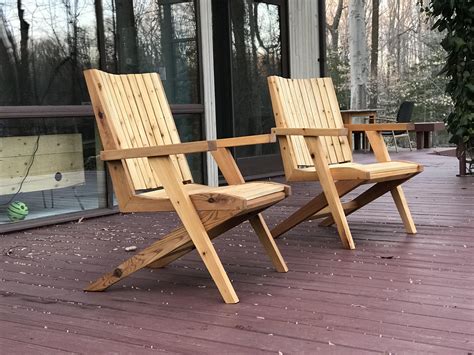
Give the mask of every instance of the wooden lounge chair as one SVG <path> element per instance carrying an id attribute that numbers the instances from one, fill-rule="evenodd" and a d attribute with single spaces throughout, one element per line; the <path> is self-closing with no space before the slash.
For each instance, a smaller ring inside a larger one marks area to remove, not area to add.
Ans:
<path id="1" fill-rule="evenodd" d="M 399 185 L 422 171 L 423 167 L 417 163 L 396 161 L 391 160 L 381 134 L 382 131 L 411 129 L 410 124 L 354 124 L 344 126 L 342 120 L 334 88 L 330 78 L 306 79 L 287 79 L 274 76 L 268 78 L 276 125 L 273 131 L 278 137 L 287 181 L 319 181 L 324 192 L 311 200 L 274 229 L 271 234 L 276 238 L 298 224 L 308 219 L 326 218 L 320 223 L 326 227 L 335 223 L 344 246 L 351 249 L 355 247 L 346 217 L 390 190 L 408 234 L 417 232 L 413 221 L 402 189 Z M 368 164 L 358 164 L 353 162 L 351 149 L 348 143 L 347 130 L 366 132 L 378 163 Z M 340 198 L 362 184 L 375 184 L 350 202 L 341 203 Z"/>
<path id="2" fill-rule="evenodd" d="M 160 268 L 196 248 L 226 303 L 238 303 L 238 298 L 211 241 L 215 237 L 248 219 L 278 272 L 287 272 L 287 267 L 262 217 L 260 212 L 285 198 L 289 193 L 289 186 L 268 182 L 245 183 L 232 156 L 227 148 L 233 146 L 269 143 L 274 136 L 267 135 L 185 143 L 181 142 L 158 74 L 114 75 L 96 70 L 86 70 L 85 75 L 104 150 L 101 154 L 101 159 L 107 161 L 119 207 L 122 212 L 145 212 L 176 211 L 183 225 L 160 240 L 155 242 L 91 284 L 86 291 L 102 291 L 123 278 L 144 267 Z M 224 187 L 211 187 L 194 183 L 189 167 L 184 154 L 210 151 L 229 185 Z"/>

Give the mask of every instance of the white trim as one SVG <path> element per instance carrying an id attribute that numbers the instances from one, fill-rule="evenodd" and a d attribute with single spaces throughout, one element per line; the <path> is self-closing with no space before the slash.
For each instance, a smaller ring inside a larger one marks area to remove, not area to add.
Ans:
<path id="1" fill-rule="evenodd" d="M 201 59 L 203 87 L 204 118 L 206 139 L 211 140 L 217 138 L 215 100 L 214 72 L 213 53 L 212 22 L 211 0 L 199 0 L 199 13 L 201 34 Z M 207 170 L 208 184 L 214 186 L 218 186 L 218 171 L 217 166 L 210 153 L 207 153 Z"/>

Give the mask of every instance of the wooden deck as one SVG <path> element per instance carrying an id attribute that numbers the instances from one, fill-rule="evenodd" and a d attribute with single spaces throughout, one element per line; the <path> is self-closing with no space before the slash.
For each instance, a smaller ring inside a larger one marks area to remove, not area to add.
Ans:
<path id="1" fill-rule="evenodd" d="M 474 178 L 456 178 L 457 162 L 456 158 L 429 154 L 425 152 L 393 154 L 392 158 L 421 161 L 427 169 L 404 186 L 419 232 L 417 236 L 407 236 L 388 195 L 349 217 L 357 249 L 353 251 L 343 250 L 335 229 L 318 227 L 317 222 L 306 222 L 277 240 L 291 270 L 286 275 L 274 272 L 247 223 L 216 239 L 216 245 L 242 302 L 226 306 L 195 253 L 189 255 L 163 270 L 144 270 L 103 293 L 84 293 L 82 287 L 129 256 L 124 247 L 134 245 L 140 248 L 172 228 L 177 219 L 167 214 L 118 215 L 0 236 L 0 353 L 7 354 L 78 352 L 83 353 L 145 353 L 155 351 L 182 353 L 348 353 L 384 352 L 389 353 L 425 352 L 447 354 L 468 354 L 474 351 Z M 292 197 L 269 210 L 265 217 L 272 227 L 320 188 L 315 184 L 299 184 L 294 186 Z M 369 155 L 357 155 L 356 160 L 369 161 Z"/>

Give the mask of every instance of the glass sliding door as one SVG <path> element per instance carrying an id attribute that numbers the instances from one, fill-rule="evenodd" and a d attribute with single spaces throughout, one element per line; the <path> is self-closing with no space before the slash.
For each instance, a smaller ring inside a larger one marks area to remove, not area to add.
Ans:
<path id="1" fill-rule="evenodd" d="M 57 220 L 61 216 L 91 213 L 113 207 L 112 190 L 106 183 L 107 179 L 104 165 L 98 157 L 100 146 L 82 70 L 96 68 L 115 73 L 159 72 L 175 119 L 181 141 L 202 140 L 204 135 L 199 46 L 197 0 L 25 0 L 20 1 L 0 1 L 0 168 L 0 232 L 13 225 L 22 225 L 42 219 Z M 194 179 L 198 182 L 205 180 L 205 154 L 195 154 L 188 156 Z M 8 214 L 8 207 L 17 200 L 29 208 L 29 213 L 12 220 Z"/>
<path id="2" fill-rule="evenodd" d="M 213 6 L 215 61 L 216 65 L 215 72 L 217 107 L 218 135 L 222 137 L 252 135 L 256 134 L 269 133 L 271 128 L 275 126 L 267 84 L 267 76 L 272 75 L 288 75 L 286 28 L 286 1 L 266 1 L 244 0 L 221 1 L 215 0 Z M 235 151 L 235 157 L 246 175 L 260 175 L 271 170 L 280 170 L 277 144 L 240 148 Z"/>

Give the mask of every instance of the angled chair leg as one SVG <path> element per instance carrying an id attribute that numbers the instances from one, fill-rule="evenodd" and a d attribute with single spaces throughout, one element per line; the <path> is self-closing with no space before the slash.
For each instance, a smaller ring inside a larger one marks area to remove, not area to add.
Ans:
<path id="1" fill-rule="evenodd" d="M 304 221 L 308 219 L 319 211 L 326 207 L 328 205 L 324 193 L 321 194 L 312 199 L 282 222 L 271 231 L 273 237 L 276 238 L 283 234 L 295 226 Z M 352 191 L 362 183 L 361 181 L 337 181 L 335 183 L 339 198 Z"/>
<path id="2" fill-rule="evenodd" d="M 249 221 L 259 238 L 262 244 L 270 258 L 273 264 L 278 272 L 287 272 L 288 268 L 266 224 L 261 214 L 259 214 L 249 219 Z"/>
<path id="3" fill-rule="evenodd" d="M 320 137 L 304 137 L 310 154 L 312 158 L 319 176 L 320 183 L 324 192 L 329 207 L 337 227 L 340 238 L 345 248 L 351 249 L 355 249 L 355 245 L 351 234 L 337 188 L 332 176 L 325 156 L 319 153 L 325 151 L 319 138 Z"/>
<path id="4" fill-rule="evenodd" d="M 277 226 L 271 231 L 273 238 L 278 238 L 278 237 L 294 227 L 304 221 L 317 212 L 327 206 L 326 196 L 322 193 L 312 199 L 302 207 L 296 211 L 286 219 Z"/>
<path id="5" fill-rule="evenodd" d="M 406 200 L 405 195 L 401 186 L 397 186 L 397 187 L 391 190 L 391 193 L 399 213 L 401 218 L 403 222 L 407 233 L 412 234 L 416 234 L 417 232 L 415 225 L 413 220 Z"/>
<path id="6" fill-rule="evenodd" d="M 399 180 L 394 180 L 385 182 L 381 182 L 374 185 L 362 193 L 353 200 L 352 201 L 354 207 L 345 210 L 345 215 L 348 216 L 371 202 L 380 197 L 386 193 L 407 180 L 408 179 L 401 179 Z M 329 226 L 335 223 L 333 217 L 328 217 L 319 224 L 322 226 Z"/>
<path id="7" fill-rule="evenodd" d="M 179 177 L 174 169 L 172 169 L 171 161 L 168 157 L 164 158 L 158 157 L 149 160 L 153 170 L 158 176 L 176 211 L 194 244 L 199 254 L 226 303 L 236 303 L 239 301 L 231 282 L 226 273 L 207 232 L 190 198 L 176 182 L 179 181 Z"/>
<path id="8" fill-rule="evenodd" d="M 161 239 L 155 242 L 129 259 L 117 266 L 113 272 L 105 274 L 101 277 L 89 285 L 85 290 L 88 291 L 102 291 L 131 274 L 147 266 L 163 256 L 168 254 L 172 251 L 186 244 L 190 239 L 185 229 L 183 228 L 179 228 Z"/>
<path id="9" fill-rule="evenodd" d="M 240 215 L 236 216 L 230 212 L 228 216 L 224 215 L 217 219 L 210 216 L 215 215 L 214 211 L 208 212 L 209 211 L 200 212 L 201 218 L 209 236 L 212 239 L 224 233 L 228 230 L 236 226 L 249 219 L 249 214 Z M 161 268 L 166 266 L 191 251 L 195 249 L 194 243 L 190 239 L 187 243 L 165 255 L 147 266 L 150 268 Z M 261 212 L 259 211 L 254 211 L 252 215 Z"/>

